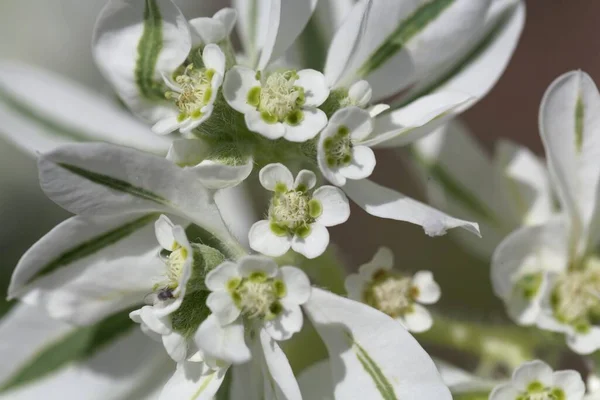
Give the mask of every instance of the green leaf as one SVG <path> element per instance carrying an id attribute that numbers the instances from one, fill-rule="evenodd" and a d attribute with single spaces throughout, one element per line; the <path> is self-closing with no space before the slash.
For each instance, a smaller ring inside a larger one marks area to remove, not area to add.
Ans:
<path id="1" fill-rule="evenodd" d="M 0 388 L 0 394 L 40 379 L 74 362 L 83 362 L 92 357 L 111 343 L 127 333 L 137 325 L 129 318 L 130 309 L 111 316 L 92 326 L 77 328 L 59 340 L 48 345 L 36 354 L 7 380 Z"/>
<path id="2" fill-rule="evenodd" d="M 151 99 L 164 99 L 164 93 L 161 85 L 154 80 L 155 68 L 161 51 L 163 47 L 163 36 L 162 19 L 159 6 L 157 4 L 156 0 L 145 0 L 144 23 L 144 28 L 142 36 L 138 44 L 138 56 L 136 64 L 135 75 L 136 83 L 142 96 Z"/>

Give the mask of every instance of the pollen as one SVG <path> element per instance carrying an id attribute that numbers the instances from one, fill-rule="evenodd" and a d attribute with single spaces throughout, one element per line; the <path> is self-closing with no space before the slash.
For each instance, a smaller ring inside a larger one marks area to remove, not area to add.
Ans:
<path id="1" fill-rule="evenodd" d="M 285 284 L 280 280 L 266 277 L 263 273 L 257 272 L 251 276 L 243 279 L 235 289 L 230 292 L 237 306 L 247 318 L 253 319 L 257 318 L 267 320 L 275 318 L 282 310 L 280 299 L 285 295 L 286 291 Z"/>
<path id="2" fill-rule="evenodd" d="M 180 115 L 179 119 L 184 119 L 188 118 L 197 119 L 201 118 L 203 114 L 203 110 L 210 102 L 213 94 L 211 82 L 214 75 L 214 70 L 194 67 L 191 63 L 185 69 L 183 73 L 175 78 L 175 82 L 180 88 L 179 92 L 167 91 L 165 97 L 169 100 L 173 101 L 180 110 Z"/>
<path id="3" fill-rule="evenodd" d="M 272 73 L 261 86 L 260 93 L 257 89 L 249 98 L 249 104 L 255 105 L 260 112 L 264 120 L 269 123 L 283 122 L 286 121 L 291 124 L 297 124 L 301 122 L 303 118 L 301 108 L 305 100 L 305 96 L 303 88 L 295 85 L 299 75 L 294 71 L 289 71 Z"/>
<path id="4" fill-rule="evenodd" d="M 314 222 L 315 218 L 321 214 L 321 207 L 317 200 L 313 199 L 306 191 L 292 190 L 285 192 L 275 193 L 269 211 L 269 219 L 279 228 L 292 233 L 297 233 L 309 225 Z"/>
<path id="5" fill-rule="evenodd" d="M 184 266 L 189 254 L 188 255 L 188 250 L 184 247 L 177 245 L 176 249 L 170 253 L 166 261 L 167 266 L 167 270 L 168 288 L 174 289 L 178 287 L 180 278 L 183 272 Z"/>
<path id="6" fill-rule="evenodd" d="M 350 137 L 348 128 L 344 126 L 340 126 L 334 136 L 326 138 L 323 144 L 326 156 L 326 160 L 329 167 L 332 168 L 348 165 L 352 160 L 352 151 L 353 145 Z"/>
<path id="7" fill-rule="evenodd" d="M 400 317 L 412 311 L 412 307 L 418 294 L 418 289 L 414 286 L 410 277 L 406 277 L 388 271 L 383 270 L 375 274 L 375 278 L 365 289 L 363 293 L 363 299 L 365 303 L 394 318 Z"/>

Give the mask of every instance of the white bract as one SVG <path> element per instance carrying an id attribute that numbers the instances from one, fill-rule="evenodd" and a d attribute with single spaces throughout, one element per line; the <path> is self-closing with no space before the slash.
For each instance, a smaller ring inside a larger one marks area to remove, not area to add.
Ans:
<path id="1" fill-rule="evenodd" d="M 269 139 L 277 139 L 282 137 L 289 141 L 302 142 L 313 138 L 327 125 L 327 115 L 317 107 L 323 104 L 330 94 L 322 73 L 309 69 L 297 71 L 293 70 L 267 72 L 263 71 L 255 71 L 246 67 L 237 66 L 228 71 L 223 88 L 223 94 L 229 105 L 236 110 L 244 114 L 245 123 L 249 130 L 260 134 Z"/>
<path id="2" fill-rule="evenodd" d="M 260 256 L 246 256 L 235 262 L 226 262 L 209 272 L 206 278 L 206 286 L 211 292 L 206 301 L 217 323 L 210 317 L 201 325 L 196 336 L 197 345 L 206 353 L 214 357 L 240 363 L 246 361 L 250 356 L 250 349 L 242 350 L 245 345 L 244 335 L 226 336 L 229 332 L 228 325 L 233 324 L 240 325 L 248 331 L 263 329 L 276 341 L 286 340 L 302 329 L 303 317 L 300 306 L 308 301 L 312 289 L 307 276 L 299 269 L 289 266 L 278 267 L 276 263 L 269 258 Z M 239 350 L 235 353 L 231 353 L 231 347 Z M 236 340 L 242 343 L 229 343 Z"/>
<path id="3" fill-rule="evenodd" d="M 422 304 L 432 304 L 437 302 L 442 294 L 440 288 L 433 278 L 433 274 L 429 271 L 420 271 L 412 276 L 406 275 L 393 271 L 394 262 L 393 254 L 389 248 L 381 247 L 369 263 L 360 266 L 358 274 L 351 274 L 346 280 L 345 284 L 349 297 L 354 300 L 362 302 L 384 313 L 397 320 L 411 332 L 424 332 L 431 328 L 433 320 L 430 314 Z"/>
<path id="4" fill-rule="evenodd" d="M 521 324 L 536 324 L 542 328 L 566 333 L 569 346 L 578 353 L 591 353 L 600 347 L 600 328 L 597 317 L 600 310 L 600 262 L 595 251 L 600 240 L 598 225 L 600 203 L 597 190 L 600 185 L 600 165 L 597 161 L 600 154 L 600 95 L 594 83 L 588 75 L 578 70 L 559 77 L 547 90 L 540 109 L 540 130 L 546 153 L 551 181 L 558 196 L 561 211 L 559 215 L 540 225 L 520 228 L 508 236 L 495 251 L 492 264 L 492 280 L 496 294 L 504 300 L 512 317 Z"/>
<path id="5" fill-rule="evenodd" d="M 250 230 L 249 235 L 250 245 L 253 249 L 266 255 L 275 257 L 283 255 L 291 248 L 309 258 L 316 258 L 325 251 L 329 243 L 329 235 L 327 227 L 338 225 L 349 219 L 350 211 L 348 200 L 341 190 L 332 186 L 323 186 L 313 191 L 317 180 L 316 176 L 312 171 L 303 170 L 298 173 L 295 180 L 291 172 L 283 164 L 269 164 L 260 171 L 260 182 L 264 188 L 274 193 L 269 206 L 268 219 L 255 223 Z"/>
<path id="6" fill-rule="evenodd" d="M 514 371 L 511 382 L 497 386 L 490 395 L 489 400 L 582 400 L 585 392 L 585 385 L 579 373 L 572 370 L 557 371 L 553 372 L 552 368 L 543 362 L 538 360 L 525 363 Z"/>

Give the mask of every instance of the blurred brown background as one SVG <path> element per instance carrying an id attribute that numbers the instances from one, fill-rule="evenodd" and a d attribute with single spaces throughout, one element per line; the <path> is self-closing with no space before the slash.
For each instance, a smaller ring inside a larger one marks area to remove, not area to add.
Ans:
<path id="1" fill-rule="evenodd" d="M 527 0 L 527 23 L 520 43 L 508 69 L 492 92 L 466 114 L 465 118 L 475 134 L 490 148 L 498 137 L 506 137 L 528 146 L 539 152 L 541 148 L 537 127 L 537 110 L 544 90 L 554 78 L 566 71 L 579 68 L 588 72 L 593 78 L 600 80 L 600 45 L 596 44 L 600 11 L 600 0 Z M 353 268 L 368 260 L 380 245 L 387 245 L 395 250 L 398 266 L 411 270 L 432 269 L 443 287 L 443 306 L 446 313 L 476 318 L 490 318 L 489 310 L 497 310 L 491 318 L 501 318 L 501 307 L 491 294 L 487 263 L 473 258 L 465 253 L 447 237 L 431 239 L 425 236 L 421 228 L 409 224 L 373 218 L 355 208 L 350 222 L 334 230 L 334 241 L 342 245 L 348 267 Z M 89 46 L 94 19 L 105 0 L 4 0 L 0 6 L 0 57 L 25 60 L 63 73 L 104 93 L 108 92 L 92 61 Z M 21 254 L 57 222 L 66 217 L 66 213 L 44 198 L 37 184 L 35 161 L 19 154 L 11 144 L 1 141 L 0 149 L 0 283 L 5 283 Z M 395 152 L 381 153 L 374 180 L 418 198 L 422 197 Z M 200 0 L 190 1 L 177 1 L 189 17 L 202 16 Z M 208 7 L 207 13 L 213 12 L 216 7 Z M 479 300 L 475 303 L 470 301 L 474 296 Z"/>

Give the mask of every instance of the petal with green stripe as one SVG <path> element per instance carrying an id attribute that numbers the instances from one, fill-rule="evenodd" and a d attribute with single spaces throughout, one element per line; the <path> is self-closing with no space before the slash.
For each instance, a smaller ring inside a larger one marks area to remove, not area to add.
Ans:
<path id="1" fill-rule="evenodd" d="M 155 390 L 166 381 L 168 369 L 173 368 L 162 348 L 141 333 L 128 317 L 127 312 L 116 314 L 88 327 L 74 327 L 49 318 L 43 311 L 29 306 L 22 305 L 15 308 L 0 324 L 0 338 L 5 347 L 1 353 L 12 361 L 1 368 L 0 398 L 16 400 L 48 397 L 48 393 L 58 393 L 65 398 L 104 399 L 108 397 L 115 399 L 140 398 L 134 395 Z"/>
<path id="2" fill-rule="evenodd" d="M 199 362 L 183 362 L 177 364 L 176 370 L 165 386 L 160 395 L 159 400 L 170 400 L 174 399 L 189 400 L 211 400 L 222 384 L 228 370 L 228 368 L 224 368 L 217 370 L 212 370 L 203 363 Z"/>
<path id="3" fill-rule="evenodd" d="M 182 13 L 171 0 L 110 0 L 101 13 L 94 30 L 93 53 L 98 67 L 128 107 L 137 114 L 153 123 L 164 117 L 172 114 L 173 110 L 165 100 L 161 74 L 171 75 L 187 58 L 191 50 L 191 36 L 188 24 Z"/>
<path id="4" fill-rule="evenodd" d="M 306 313 L 326 345 L 330 358 L 330 366 L 335 398 L 396 399 L 451 399 L 450 391 L 443 383 L 432 360 L 416 341 L 398 322 L 370 307 L 313 287 L 311 298 L 303 307 Z"/>
<path id="5" fill-rule="evenodd" d="M 156 282 L 165 273 L 165 266 L 158 256 L 160 248 L 154 234 L 154 224 L 159 214 L 152 213 L 106 218 L 87 218 L 79 216 L 71 218 L 56 227 L 29 249 L 21 259 L 13 275 L 9 289 L 9 296 L 21 298 L 25 303 L 43 308 L 53 317 L 79 324 L 90 325 L 117 311 L 142 303 Z"/>
<path id="6" fill-rule="evenodd" d="M 104 99 L 87 89 L 54 74 L 25 64 L 13 62 L 0 64 L 0 119 L 2 123 L 0 134 L 12 141 L 25 151 L 34 155 L 38 152 L 50 151 L 62 144 L 73 142 L 91 141 L 115 143 L 148 151 L 159 154 L 165 154 L 169 148 L 170 140 L 152 133 L 146 125 L 137 121 L 111 101 Z"/>

